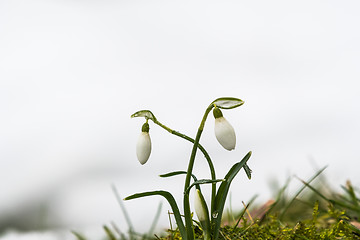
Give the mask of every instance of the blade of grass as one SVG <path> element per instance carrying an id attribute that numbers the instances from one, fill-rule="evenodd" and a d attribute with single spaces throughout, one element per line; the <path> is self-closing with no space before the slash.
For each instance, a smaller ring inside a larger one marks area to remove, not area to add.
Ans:
<path id="1" fill-rule="evenodd" d="M 259 221 L 259 225 L 261 225 L 264 221 L 266 217 L 275 207 L 280 201 L 283 196 L 285 191 L 288 187 L 289 184 L 291 180 L 291 178 L 288 178 L 285 184 L 280 190 L 277 196 L 276 201 L 272 204 L 271 205 L 269 209 L 267 210 L 265 214 L 263 214 L 263 215 Z"/>
<path id="2" fill-rule="evenodd" d="M 113 222 L 111 222 L 111 224 L 113 228 L 118 234 L 119 235 L 121 240 L 126 240 L 126 236 L 122 233 L 117 225 Z"/>
<path id="3" fill-rule="evenodd" d="M 326 201 L 334 205 L 336 205 L 347 208 L 354 211 L 360 211 L 360 209 L 357 207 L 352 206 L 333 199 L 330 199 L 325 196 L 312 186 L 303 180 L 297 177 L 299 180 L 303 182 L 303 184 L 304 184 L 313 191 L 319 196 Z"/>
<path id="4" fill-rule="evenodd" d="M 345 188 L 351 199 L 353 203 L 356 207 L 359 207 L 359 201 L 356 195 L 353 187 L 350 181 L 348 181 L 346 182 L 346 186 Z"/>
<path id="5" fill-rule="evenodd" d="M 103 227 L 109 239 L 110 240 L 117 240 L 115 236 L 111 231 L 105 224 Z"/>
<path id="6" fill-rule="evenodd" d="M 72 234 L 75 235 L 78 240 L 87 240 L 83 235 L 75 231 L 71 231 Z"/>
<path id="7" fill-rule="evenodd" d="M 234 226 L 232 231 L 234 231 L 237 227 L 243 217 L 243 216 L 249 207 L 254 201 L 257 197 L 257 195 L 255 195 L 255 196 L 251 198 L 249 202 L 241 212 L 235 225 Z"/>
<path id="8" fill-rule="evenodd" d="M 360 229 L 356 227 L 352 224 L 346 221 L 344 223 L 358 236 L 360 236 Z"/>
<path id="9" fill-rule="evenodd" d="M 343 201 L 351 205 L 354 205 L 354 201 L 353 203 L 352 199 L 349 199 L 349 196 L 340 194 L 335 194 L 336 198 L 337 198 L 341 201 Z"/>
<path id="10" fill-rule="evenodd" d="M 148 232 L 148 236 L 151 236 L 153 234 L 159 219 L 162 208 L 162 202 L 160 202 L 158 208 L 154 219 L 150 228 Z"/>
<path id="11" fill-rule="evenodd" d="M 111 186 L 117 201 L 120 207 L 129 228 L 129 232 L 131 236 L 129 237 L 131 237 L 134 232 L 134 228 L 129 216 L 121 198 L 114 184 L 111 185 Z"/>
<path id="12" fill-rule="evenodd" d="M 284 209 L 281 214 L 279 219 L 282 220 L 285 214 L 289 208 L 290 206 L 300 194 L 306 187 L 304 184 L 293 197 L 284 208 Z M 318 171 L 315 175 L 308 180 L 309 184 L 310 183 L 318 177 L 327 167 L 326 165 L 325 167 L 324 167 Z"/>
<path id="13" fill-rule="evenodd" d="M 229 202 L 227 210 L 228 220 L 228 222 L 233 222 L 235 221 L 234 216 L 233 210 L 232 207 L 232 194 L 231 192 L 229 193 L 228 202 Z"/>
<path id="14" fill-rule="evenodd" d="M 158 195 L 162 196 L 167 200 L 171 207 L 177 224 L 179 229 L 180 233 L 184 240 L 186 240 L 187 232 L 181 217 L 179 209 L 177 204 L 174 198 L 171 193 L 168 193 L 170 192 L 159 190 L 161 191 L 155 191 L 139 193 L 134 194 L 127 197 L 123 200 L 128 200 L 145 197 L 148 196 Z"/>
<path id="15" fill-rule="evenodd" d="M 173 238 L 173 230 L 172 223 L 170 215 L 170 213 L 168 210 L 168 215 L 170 226 L 170 239 L 172 240 Z"/>

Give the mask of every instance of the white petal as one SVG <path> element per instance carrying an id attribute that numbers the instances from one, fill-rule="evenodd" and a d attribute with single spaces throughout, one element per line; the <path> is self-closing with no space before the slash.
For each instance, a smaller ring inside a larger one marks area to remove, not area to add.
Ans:
<path id="1" fill-rule="evenodd" d="M 137 157 L 139 161 L 142 165 L 146 163 L 150 155 L 151 151 L 151 141 L 150 136 L 148 132 L 141 132 L 140 136 L 139 136 L 136 148 Z"/>
<path id="2" fill-rule="evenodd" d="M 205 207 L 204 205 L 203 207 L 202 201 L 200 196 L 201 192 L 197 189 L 196 188 L 194 200 L 194 204 L 195 212 L 200 222 L 205 221 L 206 221 L 208 213 L 205 211 L 207 211 Z"/>
<path id="3" fill-rule="evenodd" d="M 229 150 L 229 151 L 234 149 L 236 144 L 236 137 L 234 129 L 227 120 L 223 117 L 220 117 L 215 119 L 215 134 L 218 141 L 225 149 Z"/>

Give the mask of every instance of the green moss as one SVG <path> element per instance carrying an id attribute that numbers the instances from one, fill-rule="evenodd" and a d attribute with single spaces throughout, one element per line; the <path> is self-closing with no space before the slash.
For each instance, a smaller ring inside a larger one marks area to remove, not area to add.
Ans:
<path id="1" fill-rule="evenodd" d="M 232 219 L 236 222 L 229 222 L 220 229 L 219 240 L 229 240 L 242 239 L 250 240 L 254 239 L 259 240 L 271 239 L 284 240 L 336 240 L 340 239 L 345 240 L 360 240 L 360 230 L 352 224 L 353 220 L 356 224 L 358 217 L 357 211 L 358 201 L 358 197 L 353 197 L 353 204 L 344 200 L 340 202 L 335 200 L 324 201 L 324 197 L 315 197 L 319 194 L 315 190 L 314 194 L 305 195 L 300 201 L 290 203 L 289 199 L 282 195 L 274 202 L 270 205 L 264 204 L 269 208 L 255 220 L 251 217 L 245 217 L 243 213 L 239 215 L 239 225 L 235 220 L 236 214 L 223 218 Z M 180 234 L 173 233 L 160 239 L 171 239 L 176 240 L 181 239 Z M 202 237 L 201 229 L 197 228 L 195 232 L 198 240 Z M 258 209 L 264 206 L 257 206 L 254 212 Z M 247 214 L 251 216 L 251 211 Z"/>
<path id="2" fill-rule="evenodd" d="M 229 240 L 242 239 L 247 240 L 251 239 L 262 240 L 268 239 L 287 240 L 300 240 L 304 239 L 319 240 L 336 240 L 341 239 L 345 240 L 349 239 L 360 239 L 360 236 L 355 232 L 353 230 L 349 222 L 341 219 L 337 221 L 330 221 L 325 225 L 317 221 L 315 222 L 311 219 L 297 222 L 294 226 L 288 225 L 283 225 L 283 223 L 279 221 L 277 216 L 271 214 L 266 221 L 261 224 L 259 219 L 252 223 L 243 223 L 240 227 L 234 228 L 230 226 L 225 226 L 221 228 L 220 236 L 219 239 L 224 240 Z M 172 234 L 160 239 L 172 239 L 176 240 L 181 239 L 180 234 L 174 231 Z M 197 239 L 201 239 L 202 234 L 198 228 L 196 232 Z"/>
<path id="3" fill-rule="evenodd" d="M 303 221 L 299 221 L 294 225 L 285 224 L 279 220 L 278 215 L 268 215 L 266 221 L 261 222 L 260 219 L 256 220 L 252 223 L 248 221 L 243 221 L 240 227 L 235 228 L 228 226 L 224 226 L 221 230 L 220 239 L 224 240 L 243 239 L 268 239 L 289 240 L 306 239 L 317 240 L 324 239 L 322 240 L 353 239 L 360 239 L 360 237 L 348 220 L 344 211 L 337 210 L 330 206 L 328 213 L 321 214 L 318 209 L 318 204 L 316 201 L 313 213 L 311 218 Z"/>

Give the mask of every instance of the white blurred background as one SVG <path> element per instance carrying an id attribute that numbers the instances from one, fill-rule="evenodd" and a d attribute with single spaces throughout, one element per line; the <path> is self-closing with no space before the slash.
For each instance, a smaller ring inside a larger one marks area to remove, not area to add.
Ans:
<path id="1" fill-rule="evenodd" d="M 325 174 L 336 189 L 349 178 L 356 187 L 360 184 L 359 170 L 360 114 L 360 58 L 360 1 L 285 1 L 174 1 L 106 0 L 99 1 L 35 0 L 1 0 L 0 6 L 0 233 L 12 229 L 23 231 L 49 229 L 73 229 L 83 233 L 102 231 L 102 225 L 113 221 L 125 232 L 127 226 L 111 188 L 114 183 L 122 197 L 138 192 L 159 189 L 172 191 L 180 203 L 184 178 L 160 179 L 158 174 L 186 169 L 192 145 L 150 123 L 153 151 L 147 165 L 141 166 L 136 159 L 135 147 L 143 119 L 130 119 L 131 114 L 142 109 L 150 109 L 163 124 L 194 137 L 204 111 L 210 102 L 219 97 L 230 96 L 243 99 L 246 103 L 239 108 L 223 112 L 237 132 L 237 148 L 231 152 L 224 151 L 214 138 L 212 117 L 207 121 L 201 143 L 208 149 L 220 177 L 249 151 L 254 151 L 249 163 L 253 171 L 253 180 L 247 180 L 243 172 L 235 179 L 231 190 L 232 208 L 239 208 L 256 193 L 264 201 L 272 197 L 270 184 L 276 180 L 281 186 L 293 173 L 307 180 L 318 168 L 328 165 Z M 136 229 L 142 233 L 149 228 L 159 202 L 164 202 L 159 228 L 167 228 L 169 224 L 167 212 L 171 208 L 159 196 L 124 202 Z M 195 168 L 199 177 L 209 178 L 204 158 L 199 153 Z"/>

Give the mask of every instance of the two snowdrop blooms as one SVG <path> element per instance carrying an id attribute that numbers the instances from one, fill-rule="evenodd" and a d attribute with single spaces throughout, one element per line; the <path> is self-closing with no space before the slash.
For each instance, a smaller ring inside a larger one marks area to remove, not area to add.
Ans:
<path id="1" fill-rule="evenodd" d="M 146 163 L 148 161 L 151 151 L 151 141 L 149 133 L 149 126 L 148 122 L 145 122 L 142 127 L 142 130 L 137 143 L 136 147 L 136 151 L 137 157 L 139 161 L 142 165 Z"/>
<path id="2" fill-rule="evenodd" d="M 236 141 L 236 137 L 234 129 L 230 124 L 223 116 L 222 112 L 219 108 L 215 107 L 213 110 L 213 114 L 215 118 L 215 135 L 219 143 L 226 149 L 230 151 L 234 149 L 235 149 Z"/>

